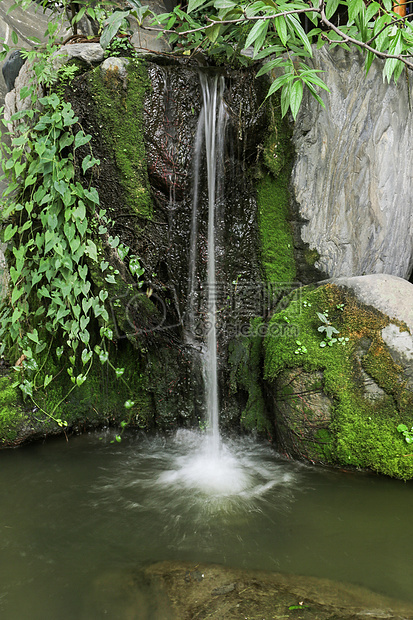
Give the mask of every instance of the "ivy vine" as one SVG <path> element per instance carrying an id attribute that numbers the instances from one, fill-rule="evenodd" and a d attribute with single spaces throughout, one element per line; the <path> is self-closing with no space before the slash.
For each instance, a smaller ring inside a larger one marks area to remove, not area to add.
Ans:
<path id="1" fill-rule="evenodd" d="M 108 290 L 93 291 L 89 267 L 97 266 L 108 283 L 114 283 L 119 272 L 111 268 L 98 252 L 99 239 L 115 248 L 122 260 L 129 250 L 110 236 L 105 212 L 99 206 L 99 196 L 95 187 L 82 185 L 75 171 L 86 172 L 99 166 L 90 146 L 92 136 L 85 134 L 70 104 L 50 89 L 47 95 L 37 98 L 38 82 L 51 85 L 58 76 L 52 74 L 47 57 L 43 55 L 43 68 L 33 84 L 20 92 L 20 98 L 31 97 L 31 107 L 14 115 L 10 120 L 14 125 L 10 146 L 3 142 L 1 146 L 0 163 L 8 186 L 2 196 L 2 241 L 6 243 L 10 278 L 10 289 L 0 311 L 0 354 L 13 360 L 18 379 L 15 384 L 46 416 L 62 427 L 68 424 L 58 416 L 59 407 L 74 389 L 86 381 L 95 360 L 108 365 L 129 391 L 129 386 L 123 378 L 124 369 L 115 367 L 109 357 L 109 345 L 113 335 L 105 302 L 108 296 Z M 50 354 L 69 361 L 66 369 L 73 385 L 61 401 L 50 411 L 43 410 L 37 399 L 37 392 L 47 387 L 56 377 L 45 372 L 47 359 Z M 139 278 L 143 271 L 136 256 L 130 256 L 130 272 Z M 122 425 L 122 430 L 130 421 L 135 403 L 131 397 L 123 404 L 130 416 Z M 78 148 L 89 144 L 89 153 L 80 159 Z M 63 68 L 66 77 L 71 73 Z"/>

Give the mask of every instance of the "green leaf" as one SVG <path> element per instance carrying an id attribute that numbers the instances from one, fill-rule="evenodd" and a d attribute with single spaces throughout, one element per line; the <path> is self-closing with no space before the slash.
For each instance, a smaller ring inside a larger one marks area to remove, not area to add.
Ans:
<path id="1" fill-rule="evenodd" d="M 13 288 L 11 299 L 12 305 L 14 305 L 19 298 L 23 295 L 24 291 L 24 289 L 15 287 L 16 288 Z"/>
<path id="2" fill-rule="evenodd" d="M 332 16 L 337 10 L 340 0 L 327 0 L 326 3 L 325 15 L 329 21 Z"/>
<path id="3" fill-rule="evenodd" d="M 125 401 L 124 406 L 126 409 L 130 409 L 131 408 L 135 405 L 135 401 L 130 400 L 126 400 L 128 401 Z"/>
<path id="4" fill-rule="evenodd" d="M 55 181 L 53 185 L 56 191 L 62 196 L 64 195 L 67 190 L 67 183 L 63 180 L 59 180 L 61 181 Z"/>
<path id="5" fill-rule="evenodd" d="M 23 313 L 22 309 L 18 307 L 16 307 L 13 312 L 12 319 L 12 323 L 17 323 Z"/>
<path id="6" fill-rule="evenodd" d="M 107 23 L 103 30 L 102 34 L 100 38 L 100 43 L 101 47 L 105 50 L 108 46 L 110 42 L 116 34 L 120 27 L 124 19 L 129 15 L 130 11 L 114 11 L 110 16 L 107 21 Z"/>
<path id="7" fill-rule="evenodd" d="M 14 235 L 17 232 L 18 228 L 17 226 L 10 224 L 5 228 L 3 235 L 3 240 L 4 242 L 8 242 Z"/>
<path id="8" fill-rule="evenodd" d="M 275 18 L 274 19 L 274 25 L 281 42 L 284 46 L 286 45 L 288 36 L 286 22 L 285 24 L 285 19 L 282 17 L 277 17 Z"/>
<path id="9" fill-rule="evenodd" d="M 74 138 L 73 134 L 69 132 L 65 132 L 62 136 L 59 141 L 59 146 L 61 151 L 62 150 L 67 147 L 73 144 Z"/>
<path id="10" fill-rule="evenodd" d="M 97 250 L 96 244 L 90 239 L 88 239 L 87 242 L 85 249 L 85 253 L 95 262 L 97 262 L 98 261 Z"/>
<path id="11" fill-rule="evenodd" d="M 364 8 L 364 0 L 352 0 L 347 4 L 348 8 L 348 17 L 349 23 L 350 25 Z"/>
<path id="12" fill-rule="evenodd" d="M 17 45 L 18 43 L 18 37 L 17 33 L 13 30 L 11 34 L 11 38 L 14 45 Z"/>
<path id="13" fill-rule="evenodd" d="M 86 380 L 88 378 L 85 375 L 81 374 L 79 374 L 76 378 L 76 383 L 79 388 Z"/>
<path id="14" fill-rule="evenodd" d="M 47 373 L 44 379 L 44 382 L 43 387 L 45 388 L 49 385 L 53 378 L 53 375 L 49 375 Z"/>
<path id="15" fill-rule="evenodd" d="M 217 40 L 219 36 L 221 28 L 221 24 L 214 24 L 205 29 L 205 33 L 211 43 L 215 43 Z"/>
<path id="16" fill-rule="evenodd" d="M 47 254 L 54 246 L 56 242 L 56 237 L 54 231 L 50 230 L 46 230 L 45 235 L 45 242 L 44 253 Z"/>
<path id="17" fill-rule="evenodd" d="M 37 329 L 34 329 L 33 332 L 27 332 L 27 334 L 26 334 L 29 339 L 38 344 L 39 344 L 39 339 Z"/>
<path id="18" fill-rule="evenodd" d="M 132 256 L 129 262 L 129 269 L 132 275 L 136 275 L 139 277 L 144 274 L 144 269 L 141 267 L 140 262 L 138 257 L 134 256 Z"/>
<path id="19" fill-rule="evenodd" d="M 104 351 L 106 352 L 101 352 L 99 355 L 99 359 L 102 365 L 108 361 L 109 356 L 108 352 Z"/>
<path id="20" fill-rule="evenodd" d="M 301 80 L 297 79 L 292 83 L 289 94 L 290 98 L 290 104 L 289 102 L 290 108 L 295 121 L 300 107 L 303 95 L 303 84 Z"/>
<path id="21" fill-rule="evenodd" d="M 83 174 L 85 174 L 87 170 L 94 166 L 95 164 L 99 165 L 100 161 L 99 160 L 94 158 L 89 154 L 87 156 L 83 158 L 82 165 Z"/>
<path id="22" fill-rule="evenodd" d="M 268 25 L 267 21 L 262 20 L 264 21 L 257 21 L 252 28 L 248 36 L 244 47 L 246 48 L 250 47 L 263 31 L 268 29 Z"/>
<path id="23" fill-rule="evenodd" d="M 257 71 L 256 77 L 260 77 L 260 76 L 272 71 L 277 67 L 284 65 L 285 65 L 285 60 L 282 58 L 277 58 L 266 63 L 262 66 L 258 72 Z"/>
<path id="24" fill-rule="evenodd" d="M 99 196 L 97 191 L 96 188 L 92 187 L 92 188 L 84 190 L 84 194 L 87 198 L 87 199 L 96 204 L 99 205 L 100 199 L 99 201 Z"/>
<path id="25" fill-rule="evenodd" d="M 90 350 L 85 348 L 85 349 L 82 350 L 81 359 L 83 364 L 84 364 L 88 363 L 91 358 L 93 354 L 94 353 Z"/>
<path id="26" fill-rule="evenodd" d="M 377 2 L 373 2 L 367 6 L 366 17 L 367 22 L 371 20 L 380 10 L 381 12 L 381 7 L 379 3 Z"/>
<path id="27" fill-rule="evenodd" d="M 209 0 L 189 0 L 188 4 L 187 13 L 189 14 L 194 11 L 198 9 L 208 1 Z"/>
<path id="28" fill-rule="evenodd" d="M 307 36 L 299 21 L 295 16 L 291 15 L 287 15 L 286 18 L 290 26 L 294 31 L 301 41 L 305 49 L 310 56 L 312 56 L 312 52 L 311 45 Z"/>
<path id="29" fill-rule="evenodd" d="M 81 130 L 76 133 L 75 138 L 75 143 L 74 147 L 75 149 L 87 143 L 91 140 L 92 136 L 90 135 L 85 135 L 83 131 L 82 132 Z"/>

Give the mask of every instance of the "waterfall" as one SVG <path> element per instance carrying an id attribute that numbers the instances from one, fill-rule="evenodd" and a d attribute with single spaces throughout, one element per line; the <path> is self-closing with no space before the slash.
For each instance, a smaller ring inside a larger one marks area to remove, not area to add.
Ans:
<path id="1" fill-rule="evenodd" d="M 189 326 L 193 334 L 195 329 L 196 262 L 197 226 L 199 204 L 199 181 L 202 146 L 205 144 L 207 171 L 208 201 L 208 248 L 207 271 L 207 294 L 206 349 L 203 355 L 205 386 L 205 396 L 211 452 L 217 454 L 220 446 L 219 423 L 219 409 L 217 361 L 216 299 L 217 295 L 215 241 L 216 207 L 220 192 L 219 173 L 224 153 L 224 143 L 225 125 L 227 116 L 222 96 L 225 86 L 224 78 L 216 76 L 211 78 L 201 73 L 200 78 L 203 100 L 203 107 L 200 114 L 194 151 L 194 183 L 192 220 L 190 250 L 189 285 Z"/>

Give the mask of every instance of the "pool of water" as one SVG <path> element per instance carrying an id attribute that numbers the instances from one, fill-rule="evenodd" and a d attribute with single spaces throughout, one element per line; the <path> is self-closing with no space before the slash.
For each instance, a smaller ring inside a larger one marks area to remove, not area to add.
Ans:
<path id="1" fill-rule="evenodd" d="M 410 540 L 413 505 L 412 485 L 372 475 L 328 470 L 285 461 L 268 446 L 244 438 L 225 441 L 219 456 L 211 459 L 203 435 L 186 431 L 169 438 L 149 438 L 144 435 L 127 435 L 120 444 L 113 442 L 114 435 L 108 432 L 50 441 L 0 453 L 0 616 L 3 620 L 97 618 L 106 617 L 90 601 L 95 586 L 109 575 L 137 569 L 162 560 L 217 563 L 233 567 L 260 569 L 328 578 L 357 584 L 400 600 L 413 601 Z"/>

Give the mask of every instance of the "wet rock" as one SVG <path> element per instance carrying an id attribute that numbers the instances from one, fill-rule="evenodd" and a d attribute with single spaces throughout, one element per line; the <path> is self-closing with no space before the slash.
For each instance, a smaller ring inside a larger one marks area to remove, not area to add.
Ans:
<path id="1" fill-rule="evenodd" d="M 20 50 L 14 50 L 9 56 L 2 66 L 2 72 L 6 86 L 8 92 L 14 88 L 15 82 L 21 68 L 25 62 L 25 59 L 22 55 Z"/>
<path id="2" fill-rule="evenodd" d="M 225 595 L 235 590 L 236 586 L 236 583 L 229 583 L 231 584 L 226 584 L 220 587 L 214 588 L 212 591 L 212 595 L 216 596 L 221 595 Z"/>

